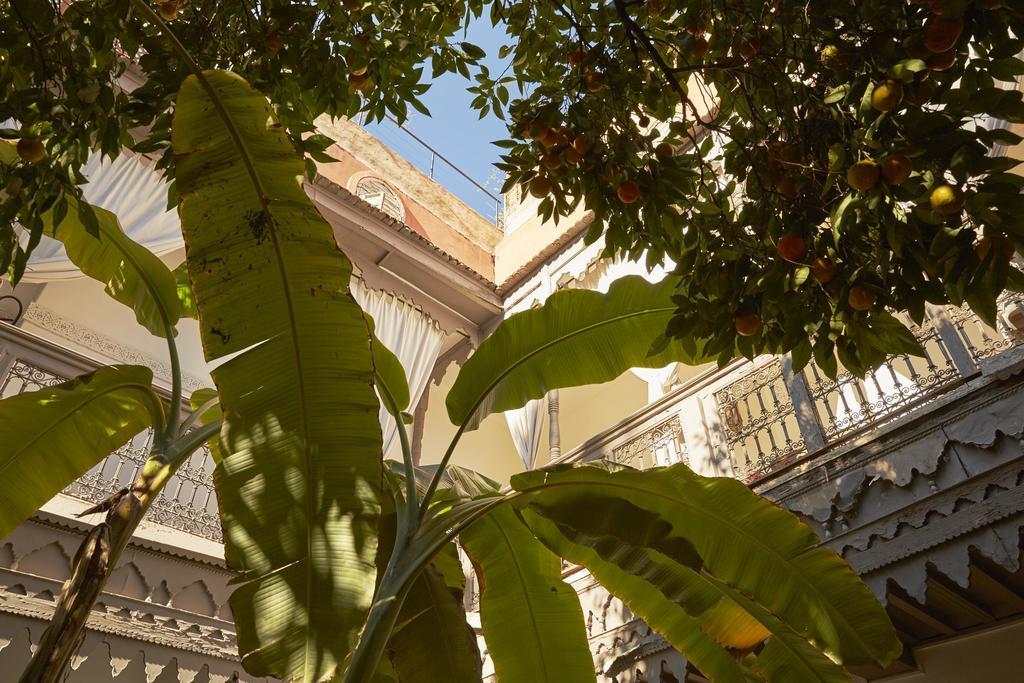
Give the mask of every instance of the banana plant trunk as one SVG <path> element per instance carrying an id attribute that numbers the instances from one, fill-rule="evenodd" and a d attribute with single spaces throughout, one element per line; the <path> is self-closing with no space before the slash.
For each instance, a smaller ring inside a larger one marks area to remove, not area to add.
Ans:
<path id="1" fill-rule="evenodd" d="M 81 641 L 90 612 L 120 556 L 150 506 L 183 459 L 168 464 L 158 457 L 150 457 L 133 485 L 117 493 L 84 513 L 106 511 L 105 520 L 92 529 L 83 541 L 75 556 L 70 577 L 64 584 L 53 616 L 28 666 L 20 678 L 18 683 L 58 683 L 64 679 L 65 673 Z"/>

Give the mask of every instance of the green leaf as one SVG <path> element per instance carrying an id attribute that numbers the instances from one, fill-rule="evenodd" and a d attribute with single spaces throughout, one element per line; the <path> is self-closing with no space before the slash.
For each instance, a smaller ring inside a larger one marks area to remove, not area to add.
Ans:
<path id="1" fill-rule="evenodd" d="M 521 512 L 532 531 L 553 551 L 570 562 L 585 566 L 599 583 L 624 602 L 631 612 L 641 618 L 707 676 L 718 683 L 746 683 L 747 679 L 737 661 L 710 636 L 701 629 L 700 621 L 680 606 L 685 594 L 672 585 L 674 572 L 682 569 L 681 565 L 675 564 L 671 571 L 648 572 L 647 550 L 604 539 L 585 539 L 570 527 L 560 527 L 530 507 Z"/>
<path id="2" fill-rule="evenodd" d="M 187 262 L 183 262 L 172 271 L 175 280 L 176 292 L 180 308 L 181 316 L 199 320 L 199 312 L 195 304 L 195 300 L 189 275 Z"/>
<path id="3" fill-rule="evenodd" d="M 223 417 L 216 389 L 206 387 L 195 390 L 190 396 L 189 401 L 190 408 L 194 411 L 203 410 L 199 418 L 200 423 L 209 424 Z M 215 463 L 220 463 L 223 458 L 220 437 L 208 439 L 207 445 Z"/>
<path id="4" fill-rule="evenodd" d="M 456 425 L 466 423 L 471 430 L 488 414 L 520 407 L 554 389 L 610 381 L 633 367 L 662 367 L 673 361 L 696 364 L 706 361 L 701 342 L 673 340 L 660 353 L 648 355 L 652 340 L 664 332 L 677 307 L 671 298 L 679 279 L 670 277 L 654 285 L 638 276 L 628 276 L 614 282 L 607 294 L 578 289 L 565 290 L 553 294 L 542 307 L 514 315 L 504 320 L 464 364 L 447 398 L 449 419 Z"/>
<path id="5" fill-rule="evenodd" d="M 355 644 L 373 596 L 381 477 L 381 440 L 368 325 L 349 291 L 351 264 L 338 249 L 332 230 L 302 190 L 303 165 L 266 99 L 235 74 L 208 70 L 203 76 L 215 99 L 194 75 L 184 80 L 177 100 L 172 136 L 180 198 L 179 208 L 206 357 L 211 361 L 237 353 L 213 372 L 226 422 L 221 436 L 225 455 L 215 474 L 228 565 L 241 574 L 230 600 L 243 664 L 252 675 L 312 682 L 333 675 Z"/>
<path id="6" fill-rule="evenodd" d="M 406 410 L 410 403 L 410 393 L 405 372 L 398 357 L 373 334 L 374 322 L 369 314 L 364 314 L 372 336 L 372 353 L 375 371 L 375 383 L 384 385 L 396 404 L 395 408 L 400 412 Z"/>
<path id="7" fill-rule="evenodd" d="M 883 608 L 851 569 L 833 550 L 821 546 L 813 531 L 794 516 L 756 495 L 740 482 L 729 478 L 706 478 L 695 474 L 683 465 L 640 472 L 631 470 L 612 471 L 592 466 L 555 468 L 520 474 L 511 480 L 514 489 L 531 494 L 516 503 L 531 505 L 543 514 L 550 509 L 597 511 L 610 507 L 621 512 L 628 509 L 622 502 L 656 516 L 671 526 L 671 534 L 663 537 L 659 550 L 678 539 L 691 543 L 703 562 L 702 571 L 746 595 L 778 618 L 803 633 L 828 656 L 845 665 L 876 664 L 884 667 L 901 652 L 901 645 Z"/>
<path id="8" fill-rule="evenodd" d="M 114 365 L 58 385 L 16 395 L 0 401 L 0 478 L 10 485 L 0 487 L 0 538 L 4 537 L 51 498 L 84 474 L 94 465 L 147 427 L 163 424 L 163 411 L 161 403 L 151 388 L 152 371 L 142 366 Z"/>
<path id="9" fill-rule="evenodd" d="M 98 207 L 91 207 L 66 193 L 63 197 L 68 209 L 60 219 L 55 205 L 43 215 L 45 233 L 62 242 L 69 258 L 84 274 L 105 284 L 105 292 L 119 302 L 133 309 L 139 323 L 155 335 L 165 337 L 180 317 L 180 307 L 177 297 L 174 276 L 164 263 L 147 249 L 126 237 L 114 213 Z M 83 220 L 86 215 L 93 216 L 95 220 L 94 232 Z"/>
<path id="10" fill-rule="evenodd" d="M 400 625 L 388 641 L 389 658 L 402 683 L 433 683 L 437 681 L 479 681 L 481 677 L 481 658 L 474 633 L 468 624 L 462 602 L 462 591 L 450 588 L 444 575 L 432 566 L 426 566 L 413 583 L 397 620 Z"/>
<path id="11" fill-rule="evenodd" d="M 560 559 L 535 539 L 509 506 L 501 505 L 462 531 L 460 538 L 478 573 L 481 588 L 480 611 L 484 638 L 493 661 L 497 679 L 503 681 L 529 681 L 533 683 L 571 683 L 595 680 L 595 671 L 588 645 L 581 606 L 575 591 L 561 580 Z"/>

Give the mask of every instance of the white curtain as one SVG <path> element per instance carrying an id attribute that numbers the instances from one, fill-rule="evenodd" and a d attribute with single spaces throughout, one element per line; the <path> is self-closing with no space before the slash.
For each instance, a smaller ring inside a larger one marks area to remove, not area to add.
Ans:
<path id="1" fill-rule="evenodd" d="M 650 282 L 655 283 L 664 279 L 675 266 L 671 262 L 661 266 L 656 266 L 649 271 L 643 262 L 626 260 L 620 256 L 615 258 L 603 260 L 580 280 L 579 287 L 606 293 L 614 281 L 629 275 L 638 275 Z M 653 402 L 667 393 L 672 388 L 668 385 L 677 367 L 677 363 L 672 363 L 662 368 L 633 368 L 630 372 L 648 384 L 648 401 Z"/>
<path id="2" fill-rule="evenodd" d="M 169 253 L 183 246 L 179 220 L 176 210 L 167 211 L 167 184 L 159 173 L 143 158 L 128 152 L 124 152 L 113 161 L 93 155 L 83 167 L 83 173 L 89 180 L 81 189 L 86 200 L 117 215 L 126 234 L 158 255 Z M 61 243 L 45 236 L 33 253 L 24 276 L 25 281 L 49 281 L 82 277 L 81 272 L 68 259 Z"/>
<path id="3" fill-rule="evenodd" d="M 530 401 L 521 408 L 504 412 L 505 417 L 516 449 L 527 471 L 533 468 L 540 447 L 542 435 L 544 398 Z"/>
<path id="4" fill-rule="evenodd" d="M 184 246 L 177 211 L 166 211 L 168 185 L 147 159 L 126 151 L 112 161 L 94 154 L 82 169 L 89 181 L 82 187 L 85 200 L 117 214 L 125 234 L 158 255 L 167 254 Z M 353 280 L 352 291 L 357 301 L 375 320 L 377 337 L 401 360 L 409 382 L 412 405 L 416 404 L 426 387 L 446 334 L 431 318 L 414 305 L 391 294 L 368 289 L 359 280 Z M 26 281 L 53 281 L 82 277 L 81 271 L 68 260 L 61 242 L 44 237 L 31 258 L 24 277 Z M 385 452 L 397 442 L 397 426 L 389 414 L 382 408 L 381 421 L 384 436 Z"/>
<path id="5" fill-rule="evenodd" d="M 426 388 L 443 343 L 445 333 L 433 319 L 413 304 L 390 293 L 368 288 L 359 280 L 352 280 L 351 290 L 357 302 L 374 319 L 377 338 L 397 356 L 405 371 L 410 390 L 411 406 L 415 407 Z M 398 443 L 397 423 L 382 405 L 380 412 L 380 418 L 383 435 L 385 457 Z"/>

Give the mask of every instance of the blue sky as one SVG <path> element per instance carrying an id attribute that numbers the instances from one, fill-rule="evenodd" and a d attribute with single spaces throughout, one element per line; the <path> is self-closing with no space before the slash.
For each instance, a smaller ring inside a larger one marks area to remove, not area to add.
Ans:
<path id="1" fill-rule="evenodd" d="M 478 112 L 470 108 L 472 97 L 465 89 L 472 83 L 455 74 L 447 74 L 434 82 L 422 99 L 432 114 L 429 118 L 413 110 L 405 126 L 478 183 L 496 195 L 503 181 L 492 164 L 497 161 L 500 150 L 490 143 L 507 135 L 505 124 L 491 114 L 480 120 Z M 493 27 L 486 15 L 482 19 L 471 22 L 465 39 L 487 51 L 485 62 L 493 77 L 504 69 L 508 60 L 498 60 L 498 47 L 508 40 L 502 29 Z M 429 170 L 431 153 L 390 123 L 367 125 L 369 131 L 425 172 Z M 489 218 L 493 218 L 493 202 L 437 159 L 434 178 L 466 203 Z"/>

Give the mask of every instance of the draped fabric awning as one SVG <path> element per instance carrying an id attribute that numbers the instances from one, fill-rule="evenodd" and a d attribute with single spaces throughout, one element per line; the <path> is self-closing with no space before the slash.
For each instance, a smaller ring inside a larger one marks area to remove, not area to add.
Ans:
<path id="1" fill-rule="evenodd" d="M 124 151 L 118 158 L 112 160 L 93 155 L 82 169 L 89 182 L 82 187 L 84 197 L 88 202 L 111 211 L 117 215 L 125 232 L 131 239 L 144 245 L 157 255 L 164 255 L 184 247 L 177 211 L 167 211 L 167 183 L 147 158 Z M 44 236 L 30 258 L 23 280 L 33 282 L 42 282 L 82 277 L 82 273 L 68 259 L 61 243 Z"/>
<path id="2" fill-rule="evenodd" d="M 82 170 L 89 181 L 82 187 L 86 201 L 117 214 L 125 234 L 158 255 L 164 255 L 184 247 L 177 211 L 166 211 L 168 185 L 147 158 L 124 151 L 116 160 L 101 159 L 99 155 L 92 157 Z M 402 362 L 409 382 L 412 406 L 416 404 L 426 387 L 446 334 L 434 320 L 413 303 L 393 294 L 367 288 L 360 279 L 352 278 L 351 290 L 359 304 L 374 318 L 377 336 Z M 68 258 L 61 243 L 44 236 L 31 258 L 24 277 L 24 281 L 44 283 L 85 277 Z M 386 453 L 397 441 L 397 425 L 382 408 L 381 419 Z"/>
<path id="3" fill-rule="evenodd" d="M 411 406 L 415 407 L 426 388 L 446 335 L 437 322 L 412 303 L 391 293 L 367 288 L 361 281 L 353 279 L 351 291 L 361 307 L 373 318 L 378 339 L 397 356 L 403 367 L 409 384 Z M 382 405 L 379 415 L 382 428 L 385 458 L 398 442 L 398 432 L 397 423 Z"/>

